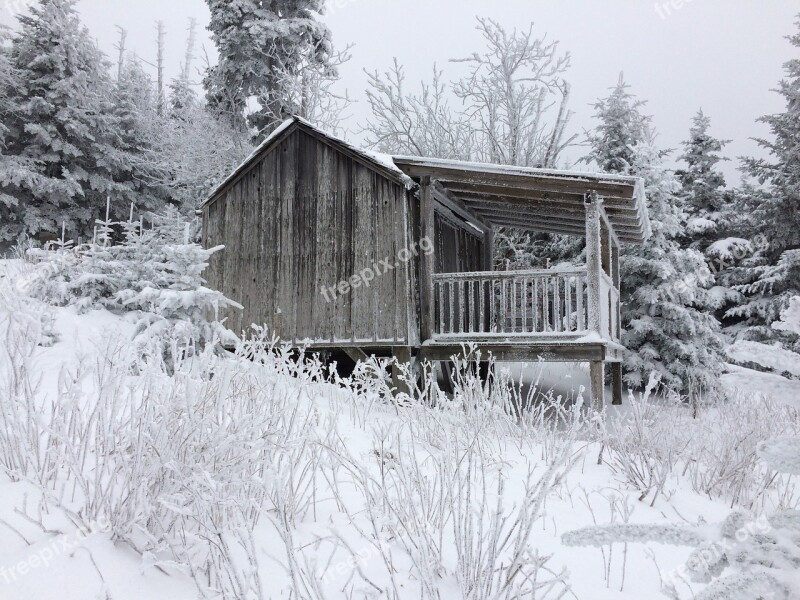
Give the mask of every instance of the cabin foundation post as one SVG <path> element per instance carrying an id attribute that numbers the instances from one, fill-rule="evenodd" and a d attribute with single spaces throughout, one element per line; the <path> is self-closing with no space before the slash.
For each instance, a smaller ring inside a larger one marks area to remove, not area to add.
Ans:
<path id="1" fill-rule="evenodd" d="M 601 215 L 602 199 L 594 192 L 588 192 L 584 198 L 586 217 L 586 246 L 588 301 L 588 327 L 589 331 L 603 336 L 602 326 L 601 289 L 601 271 L 603 267 L 601 232 Z M 590 366 L 590 382 L 592 401 L 596 409 L 601 410 L 605 405 L 604 390 L 604 361 L 591 361 Z"/>
<path id="2" fill-rule="evenodd" d="M 391 370 L 392 374 L 392 385 L 395 395 L 402 394 L 410 395 L 411 391 L 408 382 L 404 381 L 401 375 L 401 371 L 400 366 L 405 364 L 411 366 L 412 359 L 411 354 L 411 349 L 408 347 L 393 347 L 392 350 L 393 361 Z M 413 369 L 407 374 L 413 376 Z"/>
<path id="3" fill-rule="evenodd" d="M 597 411 L 602 411 L 605 406 L 605 363 L 602 361 L 592 361 L 590 364 L 590 386 L 591 398 L 593 406 Z"/>
<path id="4" fill-rule="evenodd" d="M 612 405 L 622 405 L 623 401 L 623 390 L 622 367 L 622 363 L 616 362 L 611 364 L 611 374 L 612 396 Z"/>

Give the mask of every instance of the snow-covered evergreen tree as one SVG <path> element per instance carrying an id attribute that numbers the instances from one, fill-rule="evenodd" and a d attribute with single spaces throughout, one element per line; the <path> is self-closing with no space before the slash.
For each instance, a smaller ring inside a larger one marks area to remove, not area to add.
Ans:
<path id="1" fill-rule="evenodd" d="M 7 125 L 16 113 L 16 109 L 11 96 L 14 90 L 18 88 L 20 84 L 19 74 L 12 64 L 9 50 L 7 44 L 9 31 L 0 25 L 0 249 L 14 240 L 21 229 L 21 211 L 18 198 L 3 191 L 14 179 L 21 167 L 21 159 L 7 153 L 8 136 L 10 131 Z"/>
<path id="2" fill-rule="evenodd" d="M 158 113 L 157 96 L 151 79 L 138 60 L 130 58 L 122 64 L 113 94 L 113 113 L 116 118 L 116 126 L 118 130 L 116 145 L 127 157 L 126 163 L 117 176 L 118 182 L 126 184 L 127 192 L 117 194 L 116 201 L 122 206 L 134 205 L 138 211 L 157 211 L 164 207 L 167 198 L 151 166 L 146 161 L 147 152 L 158 143 L 158 138 L 163 135 L 163 128 Z"/>
<path id="3" fill-rule="evenodd" d="M 729 141 L 717 139 L 710 134 L 711 119 L 700 110 L 693 119 L 689 137 L 683 144 L 684 151 L 679 160 L 686 166 L 676 172 L 682 187 L 681 196 L 685 210 L 685 221 L 680 241 L 682 246 L 696 249 L 704 254 L 715 281 L 712 296 L 717 318 L 723 318 L 726 310 L 741 302 L 742 294 L 732 288 L 738 282 L 733 273 L 740 261 L 750 257 L 754 250 L 753 243 L 742 235 L 741 228 L 734 224 L 740 220 L 736 210 L 735 191 L 727 189 L 724 175 L 719 169 L 719 164 L 725 160 L 721 153 Z"/>
<path id="4" fill-rule="evenodd" d="M 780 318 L 780 313 L 800 290 L 800 55 L 785 64 L 786 77 L 779 85 L 778 91 L 786 100 L 786 110 L 782 113 L 761 118 L 769 127 L 773 138 L 759 140 L 759 144 L 770 154 L 768 159 L 747 159 L 744 164 L 745 172 L 756 180 L 762 187 L 751 186 L 749 196 L 743 198 L 738 212 L 748 215 L 750 222 L 766 242 L 753 258 L 743 265 L 739 277 L 745 281 L 737 289 L 746 295 L 746 302 L 730 310 L 729 316 L 745 320 L 744 336 L 769 339 L 778 333 L 770 325 Z M 800 31 L 788 38 L 800 53 Z M 798 349 L 798 338 L 794 336 L 783 340 Z"/>
<path id="5" fill-rule="evenodd" d="M 332 61 L 335 55 L 328 28 L 315 17 L 324 11 L 324 0 L 206 0 L 212 16 L 209 28 L 219 53 L 219 64 L 209 70 L 205 82 L 210 106 L 218 112 L 226 116 L 235 127 L 243 130 L 249 127 L 257 131 L 257 139 L 262 138 L 293 112 L 307 117 L 303 82 L 305 77 L 336 77 L 336 69 Z M 246 117 L 247 102 L 252 96 L 257 98 L 260 107 Z"/>
<path id="6" fill-rule="evenodd" d="M 724 176 L 717 166 L 725 159 L 720 154 L 729 141 L 716 139 L 709 132 L 711 120 L 700 110 L 694 118 L 689 138 L 683 144 L 684 150 L 679 159 L 687 166 L 678 170 L 676 174 L 683 188 L 682 192 L 687 219 L 685 235 L 686 244 L 703 252 L 713 243 L 725 235 L 732 208 L 730 194 L 726 192 L 726 184 Z"/>
<path id="7" fill-rule="evenodd" d="M 62 221 L 74 235 L 91 235 L 91 222 L 100 215 L 108 197 L 127 192 L 128 186 L 115 182 L 116 176 L 125 169 L 125 154 L 116 147 L 117 121 L 113 113 L 110 92 L 113 88 L 103 56 L 80 21 L 75 6 L 76 0 L 42 0 L 27 13 L 18 17 L 20 29 L 12 38 L 9 60 L 18 73 L 19 85 L 10 93 L 15 109 L 7 121 L 6 152 L 23 160 L 14 172 L 0 181 L 0 193 L 19 202 L 22 215 L 11 234 L 61 231 Z"/>
<path id="8" fill-rule="evenodd" d="M 219 322 L 219 310 L 240 306 L 217 291 L 206 288 L 202 274 L 211 255 L 223 248 L 205 249 L 193 242 L 192 224 L 175 207 L 167 207 L 163 212 L 150 214 L 147 225 L 144 220 L 120 222 L 108 220 L 98 221 L 96 241 L 76 248 L 71 242 L 62 241 L 53 249 L 33 249 L 29 251 L 30 258 L 38 263 L 38 272 L 27 287 L 29 294 L 53 305 L 74 306 L 80 311 L 104 308 L 112 312 L 130 314 L 137 325 L 134 343 L 144 353 L 156 351 L 174 359 L 177 349 L 186 354 L 194 347 L 217 341 L 234 344 L 237 338 Z M 123 231 L 123 240 L 115 245 L 110 238 L 113 227 Z"/>
<path id="9" fill-rule="evenodd" d="M 652 372 L 657 372 L 666 388 L 684 393 L 715 389 L 721 369 L 721 344 L 718 321 L 706 311 L 710 301 L 707 290 L 713 279 L 702 255 L 694 249 L 681 249 L 678 241 L 685 218 L 679 196 L 680 185 L 663 164 L 664 153 L 656 148 L 650 118 L 641 113 L 643 103 L 632 96 L 621 77 L 619 83 L 609 97 L 596 103 L 597 129 L 588 137 L 592 150 L 589 158 L 604 171 L 642 177 L 645 182 L 653 233 L 643 246 L 623 249 L 621 260 L 622 290 L 623 345 L 627 348 L 624 364 L 626 381 L 633 387 L 640 387 L 648 381 Z"/>

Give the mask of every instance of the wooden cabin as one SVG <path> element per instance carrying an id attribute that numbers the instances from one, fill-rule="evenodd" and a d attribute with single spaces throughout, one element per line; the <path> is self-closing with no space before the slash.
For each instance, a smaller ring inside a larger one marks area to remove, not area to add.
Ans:
<path id="1" fill-rule="evenodd" d="M 488 165 L 418 157 L 384 157 L 360 150 L 323 132 L 297 117 L 282 124 L 201 206 L 205 247 L 225 246 L 225 250 L 214 255 L 206 273 L 209 286 L 242 304 L 245 310 L 226 314 L 230 328 L 244 330 L 252 324 L 264 325 L 297 347 L 349 354 L 353 359 L 372 354 L 415 360 L 446 361 L 471 342 L 498 361 L 589 361 L 593 398 L 602 404 L 605 363 L 610 363 L 615 402 L 622 401 L 619 255 L 621 244 L 641 244 L 650 233 L 642 182 L 638 178 Z M 494 229 L 506 227 L 579 236 L 587 238 L 587 265 L 570 269 L 493 270 Z"/>

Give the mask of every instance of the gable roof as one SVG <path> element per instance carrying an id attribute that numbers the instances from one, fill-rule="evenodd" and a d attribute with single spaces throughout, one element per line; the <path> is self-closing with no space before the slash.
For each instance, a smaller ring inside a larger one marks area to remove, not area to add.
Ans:
<path id="1" fill-rule="evenodd" d="M 214 202 L 228 186 L 232 184 L 247 171 L 275 146 L 298 129 L 310 135 L 321 142 L 329 145 L 386 178 L 410 189 L 415 185 L 413 181 L 395 165 L 390 156 L 362 150 L 322 130 L 299 116 L 292 116 L 277 128 L 227 177 L 211 192 L 200 206 L 200 210 Z"/>

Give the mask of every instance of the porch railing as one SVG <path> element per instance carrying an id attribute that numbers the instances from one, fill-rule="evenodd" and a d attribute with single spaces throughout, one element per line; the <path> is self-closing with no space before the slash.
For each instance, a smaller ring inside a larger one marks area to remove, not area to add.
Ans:
<path id="1" fill-rule="evenodd" d="M 581 338 L 590 332 L 590 313 L 588 302 L 586 267 L 565 269 L 435 274 L 433 278 L 434 311 L 433 318 L 433 338 L 476 340 L 484 338 L 530 337 Z M 600 335 L 607 339 L 617 340 L 619 294 L 607 276 L 601 282 L 601 298 L 606 299 L 600 305 L 601 327 Z"/>

